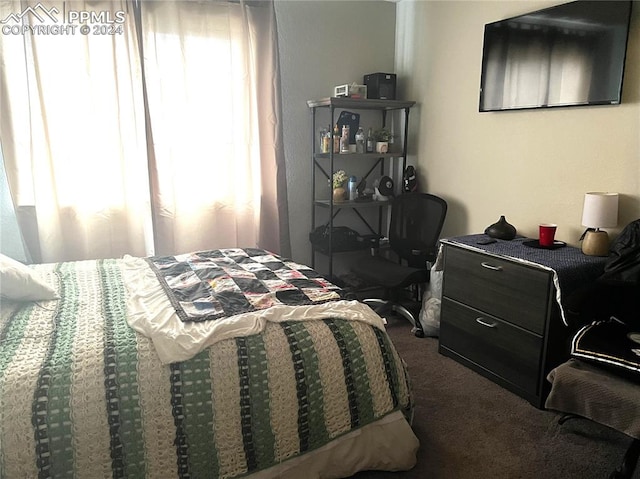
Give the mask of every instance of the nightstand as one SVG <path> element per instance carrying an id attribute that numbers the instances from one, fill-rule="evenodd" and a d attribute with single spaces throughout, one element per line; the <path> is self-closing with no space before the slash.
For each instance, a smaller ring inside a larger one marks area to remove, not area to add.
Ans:
<path id="1" fill-rule="evenodd" d="M 539 408 L 543 407 L 549 388 L 545 378 L 549 371 L 568 358 L 571 329 L 566 326 L 561 300 L 575 289 L 592 281 L 602 274 L 606 258 L 585 256 L 579 249 L 569 246 L 551 250 L 525 246 L 531 239 L 522 237 L 509 241 L 499 240 L 495 243 L 484 245 L 477 244 L 486 235 L 471 235 L 441 240 L 444 265 L 442 304 L 440 326 L 439 351 L 524 398 Z"/>

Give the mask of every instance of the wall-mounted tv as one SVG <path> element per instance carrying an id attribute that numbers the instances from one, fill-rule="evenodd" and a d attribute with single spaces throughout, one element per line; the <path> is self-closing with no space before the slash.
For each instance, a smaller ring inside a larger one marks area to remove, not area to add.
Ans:
<path id="1" fill-rule="evenodd" d="M 578 0 L 485 25 L 479 107 L 480 112 L 522 109 L 594 105 L 611 105 L 620 103 L 632 2 L 611 0 L 607 1 Z"/>

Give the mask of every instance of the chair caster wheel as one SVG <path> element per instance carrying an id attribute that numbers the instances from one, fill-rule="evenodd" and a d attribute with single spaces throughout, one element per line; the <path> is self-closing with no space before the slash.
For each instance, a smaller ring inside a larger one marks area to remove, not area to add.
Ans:
<path id="1" fill-rule="evenodd" d="M 416 329 L 414 333 L 415 336 L 419 338 L 424 338 L 425 336 L 424 331 L 421 329 Z"/>

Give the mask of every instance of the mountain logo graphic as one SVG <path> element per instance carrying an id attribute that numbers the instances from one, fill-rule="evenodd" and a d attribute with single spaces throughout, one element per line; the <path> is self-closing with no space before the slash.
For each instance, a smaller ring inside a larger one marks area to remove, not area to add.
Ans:
<path id="1" fill-rule="evenodd" d="M 9 14 L 4 20 L 0 20 L 0 24 L 4 24 L 8 23 L 12 21 L 16 23 L 20 23 L 23 17 L 30 13 L 30 14 L 36 18 L 39 22 L 44 23 L 45 19 L 44 16 L 46 16 L 51 20 L 57 24 L 58 20 L 54 15 L 60 13 L 58 9 L 55 7 L 48 9 L 43 6 L 42 3 L 39 3 L 33 7 L 31 6 L 26 7 L 22 12 L 17 14 L 13 13 Z"/>

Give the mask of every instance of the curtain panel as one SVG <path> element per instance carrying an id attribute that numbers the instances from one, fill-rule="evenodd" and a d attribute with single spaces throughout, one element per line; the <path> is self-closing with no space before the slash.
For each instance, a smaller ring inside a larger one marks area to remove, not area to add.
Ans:
<path id="1" fill-rule="evenodd" d="M 117 35 L 1 35 L 2 93 L 0 135 L 5 146 L 5 165 L 17 210 L 32 227 L 23 229 L 27 244 L 39 251 L 44 262 L 134 255 L 169 254 L 222 247 L 257 246 L 287 255 L 290 251 L 281 135 L 276 25 L 272 1 L 255 5 L 231 2 L 163 2 L 93 1 L 79 2 L 46 2 L 60 11 L 109 12 L 110 18 L 125 18 Z M 0 18 L 32 6 L 35 2 L 1 2 Z M 24 15 L 21 22 L 39 22 L 29 15 Z"/>
<path id="2" fill-rule="evenodd" d="M 138 48 L 133 22 L 125 22 L 120 35 L 73 35 L 1 34 L 0 41 L 2 68 L 1 72 L 0 135 L 2 141 L 6 173 L 21 224 L 33 226 L 23 228 L 25 238 L 34 258 L 47 262 L 119 256 L 125 253 L 143 255 L 149 251 L 149 196 L 146 168 L 146 146 L 140 61 L 137 57 Z M 79 11 L 122 11 L 131 16 L 130 4 L 123 1 L 88 1 L 69 4 L 64 2 L 47 2 L 47 7 L 62 12 L 70 8 Z M 11 13 L 22 12 L 32 4 L 24 2 L 1 2 L 0 18 L 6 18 Z M 41 15 L 43 22 L 28 13 L 22 16 L 22 23 L 30 26 L 55 24 L 59 19 Z"/>

